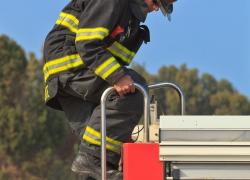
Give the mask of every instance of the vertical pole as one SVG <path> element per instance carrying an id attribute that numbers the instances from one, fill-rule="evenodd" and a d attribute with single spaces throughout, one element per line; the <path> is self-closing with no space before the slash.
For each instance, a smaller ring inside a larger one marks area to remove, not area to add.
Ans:
<path id="1" fill-rule="evenodd" d="M 108 87 L 103 93 L 101 99 L 101 180 L 107 180 L 106 167 L 106 160 L 107 162 L 106 155 L 106 100 L 108 96 L 114 89 L 113 87 Z M 136 83 L 135 82 L 135 87 L 143 94 L 144 98 L 144 137 L 143 141 L 146 142 L 150 141 L 149 140 L 149 125 L 150 113 L 149 115 L 150 109 L 149 96 L 147 91 L 140 85 Z"/>
<path id="2" fill-rule="evenodd" d="M 111 88 L 107 88 L 102 95 L 101 100 L 101 179 L 103 180 L 107 180 L 106 167 L 106 134 L 106 100 L 108 96 L 114 89 L 113 87 L 109 87 Z"/>
<path id="3" fill-rule="evenodd" d="M 141 92 L 144 97 L 144 132 L 143 141 L 144 143 L 149 142 L 149 130 L 150 114 L 150 105 L 148 92 L 140 85 L 136 83 L 135 82 L 135 87 Z"/>

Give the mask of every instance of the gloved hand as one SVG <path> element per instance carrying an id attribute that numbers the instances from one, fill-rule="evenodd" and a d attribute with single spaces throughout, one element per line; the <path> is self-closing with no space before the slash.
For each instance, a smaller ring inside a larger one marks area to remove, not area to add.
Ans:
<path id="1" fill-rule="evenodd" d="M 123 96 L 128 93 L 134 93 L 135 91 L 134 80 L 128 75 L 126 75 L 124 76 L 117 81 L 114 85 L 114 87 L 117 93 L 121 96 Z"/>

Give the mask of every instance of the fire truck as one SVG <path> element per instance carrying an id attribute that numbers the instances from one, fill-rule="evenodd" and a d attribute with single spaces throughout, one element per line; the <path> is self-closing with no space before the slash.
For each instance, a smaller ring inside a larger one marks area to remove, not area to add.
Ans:
<path id="1" fill-rule="evenodd" d="M 137 139 L 135 143 L 125 143 L 123 146 L 123 180 L 200 180 L 204 179 L 227 180 L 232 180 L 250 179 L 250 116 L 197 116 L 185 115 L 185 101 L 184 94 L 180 87 L 174 83 L 164 82 L 156 84 L 149 85 L 149 90 L 163 88 L 172 88 L 177 91 L 180 98 L 180 115 L 173 116 L 163 115 L 157 118 L 157 106 L 156 102 L 150 104 L 148 92 L 139 84 L 135 84 L 136 88 L 144 95 L 144 121 L 143 125 L 139 125 L 135 128 L 134 133 Z M 106 138 L 106 129 L 105 104 L 107 96 L 114 90 L 111 86 L 103 94 L 101 100 L 101 116 L 102 146 L 101 150 L 102 160 L 101 166 L 102 170 L 101 180 L 106 180 Z M 138 132 L 143 129 L 140 133 Z"/>

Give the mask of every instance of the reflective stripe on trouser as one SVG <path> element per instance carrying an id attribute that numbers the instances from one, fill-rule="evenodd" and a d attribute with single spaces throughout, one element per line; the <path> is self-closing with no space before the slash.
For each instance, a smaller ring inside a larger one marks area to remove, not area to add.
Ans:
<path id="1" fill-rule="evenodd" d="M 80 151 L 86 152 L 97 157 L 100 157 L 100 130 L 101 112 L 100 99 L 103 92 L 110 85 L 94 73 L 94 72 L 87 69 L 83 69 L 73 73 L 75 77 L 72 77 L 73 72 L 68 74 L 59 74 L 59 80 L 61 76 L 70 76 L 70 82 L 65 86 L 59 86 L 60 90 L 69 95 L 68 96 L 59 94 L 57 96 L 66 115 L 73 128 L 77 130 L 81 139 Z M 107 161 L 113 164 L 118 164 L 120 157 L 120 150 L 121 144 L 118 143 L 130 142 L 131 134 L 135 126 L 139 121 L 143 111 L 143 97 L 137 90 L 136 93 L 128 94 L 121 98 L 117 93 L 113 92 L 108 96 L 106 103 L 106 114 L 107 122 L 106 120 L 107 134 L 107 143 L 111 148 L 107 147 Z M 140 75 L 129 69 L 127 73 L 134 79 L 137 84 L 145 85 L 145 82 Z M 94 142 L 89 141 L 89 136 Z M 85 127 L 89 127 L 87 131 L 85 131 Z M 83 132 L 79 132 L 81 128 Z M 94 132 L 90 130 L 94 128 Z M 75 102 L 79 101 L 79 103 Z"/>
<path id="2" fill-rule="evenodd" d="M 136 93 L 129 94 L 124 96 L 125 97 L 120 97 L 116 92 L 112 92 L 108 97 L 106 103 L 106 124 L 107 132 L 106 137 L 107 135 L 106 141 L 108 146 L 106 146 L 107 152 L 107 161 L 117 165 L 120 157 L 120 150 L 118 151 L 111 149 L 112 148 L 118 147 L 109 139 L 124 143 L 127 142 L 131 142 L 131 135 L 134 128 L 138 123 L 142 114 L 143 110 L 143 96 L 137 90 Z M 95 156 L 100 157 L 100 143 L 101 145 L 100 133 L 101 123 L 100 125 L 101 117 L 101 106 L 99 105 L 94 108 L 93 112 L 89 121 L 88 122 L 87 126 L 95 130 L 93 133 L 86 129 L 83 136 L 83 142 L 81 143 L 80 150 L 81 151 L 87 152 Z M 135 80 L 133 75 L 130 76 L 138 83 L 143 84 L 141 81 Z M 87 143 L 90 145 L 85 145 Z M 97 134 L 94 133 L 98 132 Z"/>
<path id="3" fill-rule="evenodd" d="M 88 142 L 92 144 L 94 144 L 100 146 L 101 144 L 101 133 L 88 126 L 87 126 L 84 134 L 83 135 L 83 139 Z M 106 137 L 106 149 L 110 150 L 117 153 L 120 153 L 121 148 L 122 144 L 122 142 L 115 140 L 109 137 Z"/>
<path id="4" fill-rule="evenodd" d="M 121 44 L 116 41 L 108 48 L 107 48 L 112 54 L 118 57 L 124 61 L 125 63 L 129 65 L 134 57 L 135 56 L 135 52 L 131 51 Z"/>

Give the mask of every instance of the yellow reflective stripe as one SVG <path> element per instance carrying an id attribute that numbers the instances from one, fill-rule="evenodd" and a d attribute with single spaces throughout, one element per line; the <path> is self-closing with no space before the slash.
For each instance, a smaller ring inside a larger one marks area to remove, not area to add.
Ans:
<path id="1" fill-rule="evenodd" d="M 62 25 L 66 27 L 71 31 L 75 33 L 77 33 L 78 25 L 79 25 L 79 21 L 76 17 L 72 15 L 67 13 L 61 12 L 58 19 L 57 18 L 56 24 L 58 25 Z"/>
<path id="2" fill-rule="evenodd" d="M 135 52 L 131 51 L 121 44 L 116 41 L 117 42 L 115 42 L 108 48 L 107 48 L 111 53 L 120 58 L 125 62 L 128 64 L 130 64 L 135 55 Z"/>
<path id="3" fill-rule="evenodd" d="M 109 30 L 105 28 L 101 27 L 96 27 L 98 28 L 84 28 L 80 29 L 77 31 L 76 40 L 77 41 L 87 40 L 98 39 L 102 40 L 103 39 L 109 34 Z"/>
<path id="4" fill-rule="evenodd" d="M 88 126 L 87 126 L 85 131 L 86 131 L 91 134 L 95 136 L 100 139 L 101 139 L 101 133 Z M 123 143 L 121 142 L 108 137 L 106 137 L 107 142 L 108 142 L 115 145 L 121 146 Z"/>
<path id="5" fill-rule="evenodd" d="M 64 66 L 56 68 L 47 72 L 45 77 L 45 81 L 47 80 L 49 76 L 57 73 L 71 69 L 79 66 L 83 65 L 83 62 L 81 61 L 77 61 L 79 62 L 73 62 L 75 63 L 68 64 Z"/>
<path id="6" fill-rule="evenodd" d="M 95 73 L 98 74 L 106 67 L 113 62 L 116 61 L 114 57 L 112 57 L 107 60 L 102 64 L 95 70 Z"/>
<path id="7" fill-rule="evenodd" d="M 54 74 L 67 70 L 83 65 L 84 63 L 80 57 L 80 55 L 79 54 L 75 54 L 73 55 L 69 55 L 64 57 L 49 61 L 49 62 L 45 64 L 43 69 L 44 75 L 44 80 L 46 81 L 50 75 Z"/>
<path id="8" fill-rule="evenodd" d="M 43 69 L 44 71 L 49 67 L 53 65 L 54 65 L 65 62 L 71 59 L 80 58 L 80 55 L 78 54 L 72 54 L 74 55 L 69 55 L 59 58 L 52 60 L 51 60 L 44 65 Z"/>
<path id="9" fill-rule="evenodd" d="M 104 37 L 104 36 L 97 34 L 95 35 L 82 36 L 78 36 L 76 39 L 76 41 L 91 40 L 96 39 L 100 39 L 101 41 Z"/>
<path id="10" fill-rule="evenodd" d="M 72 25 L 65 21 L 60 21 L 62 22 L 58 21 L 55 23 L 58 25 L 62 25 L 66 27 L 72 32 L 76 33 L 77 31 L 77 29 L 72 26 Z"/>
<path id="11" fill-rule="evenodd" d="M 77 31 L 80 32 L 103 32 L 108 35 L 109 31 L 107 28 L 102 27 L 98 27 L 96 28 L 82 28 Z"/>
<path id="12" fill-rule="evenodd" d="M 122 66 L 118 63 L 114 57 L 111 57 L 108 59 L 98 67 L 96 68 L 95 73 L 104 79 L 105 79 L 109 76 L 120 67 Z"/>
<path id="13" fill-rule="evenodd" d="M 112 68 L 111 68 L 102 75 L 102 78 L 105 79 L 108 77 L 120 67 L 120 64 L 117 63 L 116 65 L 112 66 Z"/>
<path id="14" fill-rule="evenodd" d="M 48 86 L 49 85 L 46 85 L 45 88 L 45 96 L 44 94 L 45 98 L 45 100 L 46 102 L 49 97 Z"/>
<path id="15" fill-rule="evenodd" d="M 83 137 L 83 139 L 92 144 L 94 144 L 100 146 L 101 146 L 101 142 L 94 139 L 84 134 Z M 106 149 L 107 149 L 114 152 L 119 153 L 120 153 L 120 150 L 117 149 L 107 144 L 106 145 Z"/>
<path id="16" fill-rule="evenodd" d="M 63 17 L 65 17 L 71 20 L 77 25 L 79 24 L 79 20 L 73 15 L 68 13 L 62 12 L 59 14 Z"/>

